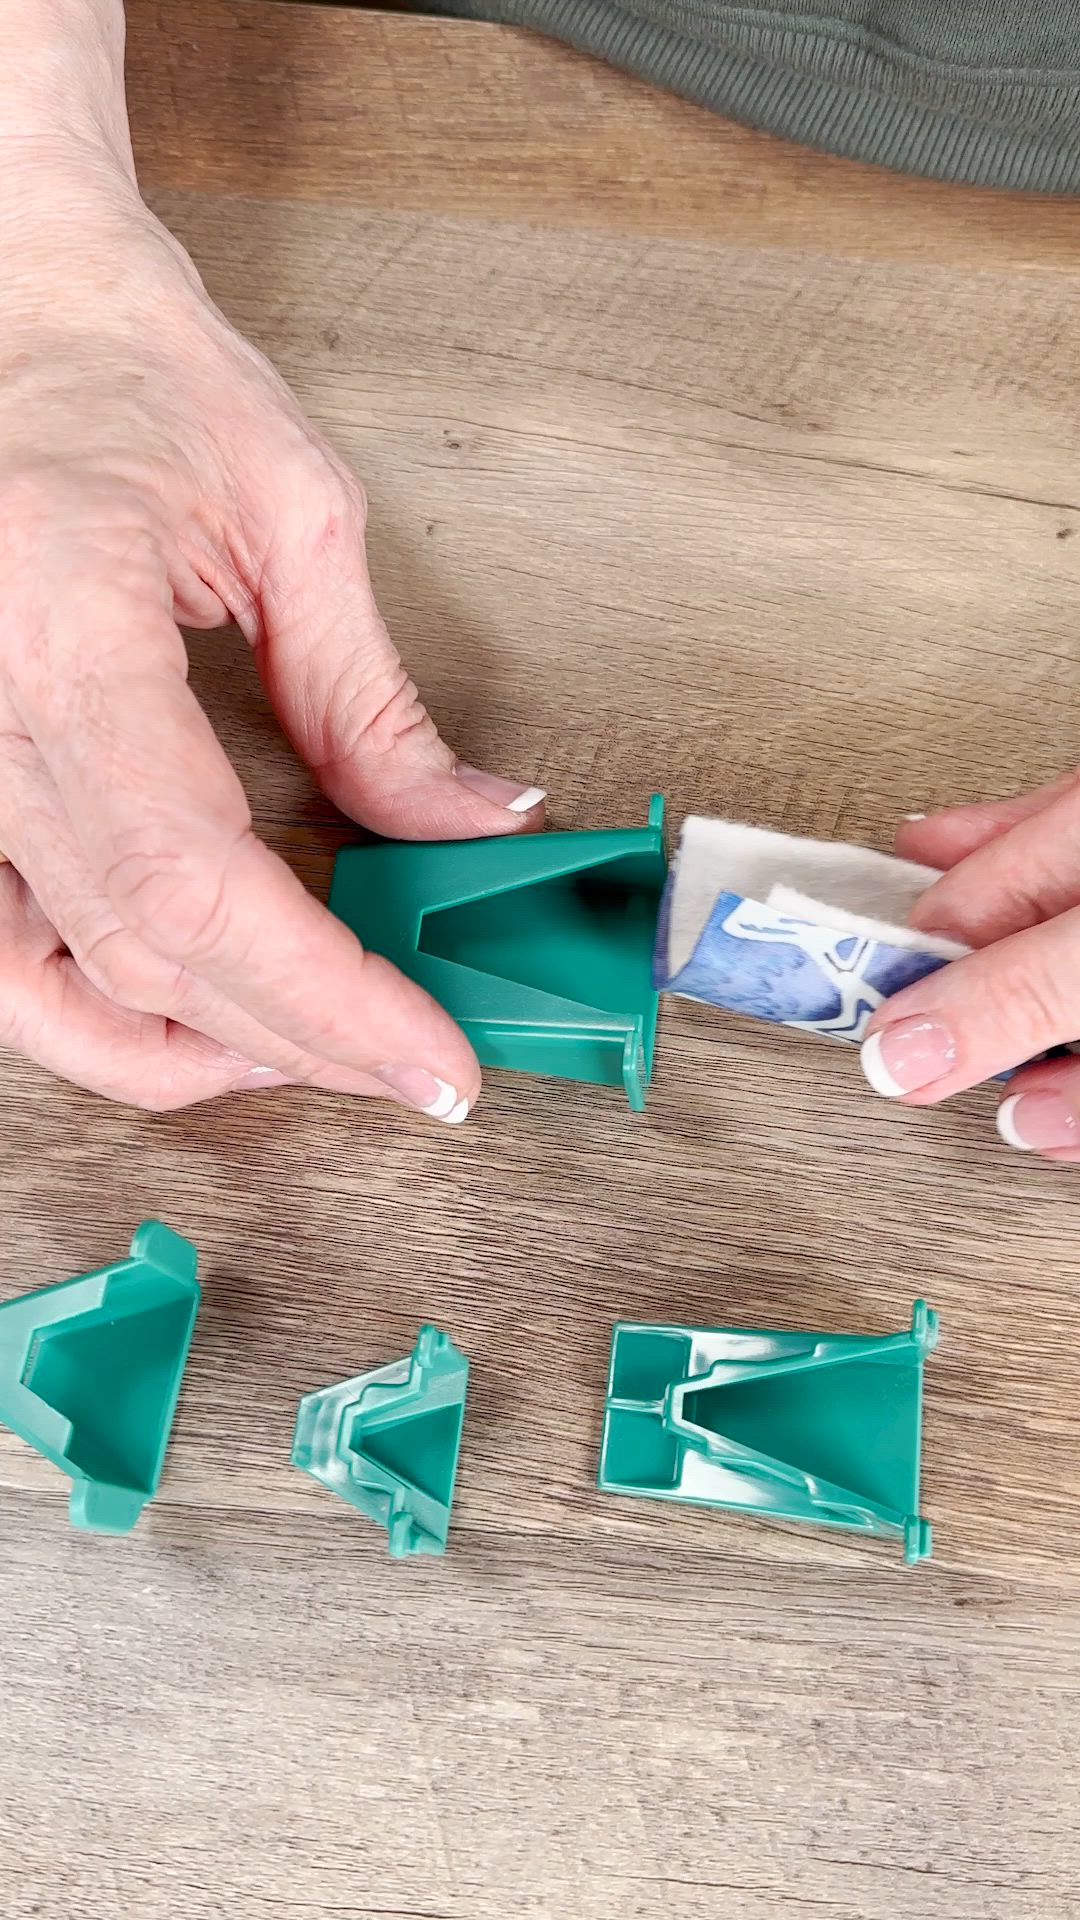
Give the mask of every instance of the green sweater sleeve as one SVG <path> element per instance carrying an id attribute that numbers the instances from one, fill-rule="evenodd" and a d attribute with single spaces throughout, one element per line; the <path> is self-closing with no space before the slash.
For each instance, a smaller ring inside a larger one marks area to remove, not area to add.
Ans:
<path id="1" fill-rule="evenodd" d="M 737 120 L 825 150 L 911 173 L 976 184 L 1064 193 L 1080 192 L 1080 0 L 830 0 L 780 0 L 763 7 L 741 0 L 448 0 L 447 11 L 534 27 Z"/>

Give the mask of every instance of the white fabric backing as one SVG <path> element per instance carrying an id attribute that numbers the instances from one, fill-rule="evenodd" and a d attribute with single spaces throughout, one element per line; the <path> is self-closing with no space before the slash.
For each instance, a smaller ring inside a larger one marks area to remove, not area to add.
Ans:
<path id="1" fill-rule="evenodd" d="M 730 892 L 792 915 L 906 948 L 954 959 L 969 949 L 944 935 L 919 933 L 905 923 L 915 900 L 940 876 L 936 870 L 849 843 L 806 839 L 735 822 L 692 816 L 686 820 L 679 843 L 669 919 L 668 975 L 674 977 L 691 958 L 720 893 Z"/>

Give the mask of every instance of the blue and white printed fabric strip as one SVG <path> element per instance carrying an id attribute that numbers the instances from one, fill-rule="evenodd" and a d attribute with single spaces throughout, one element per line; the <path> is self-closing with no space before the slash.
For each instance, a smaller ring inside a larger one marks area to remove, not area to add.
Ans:
<path id="1" fill-rule="evenodd" d="M 942 957 L 898 947 L 880 939 L 832 928 L 776 910 L 726 891 L 719 896 L 690 960 L 673 976 L 665 976 L 662 965 L 655 983 L 659 988 L 715 1004 L 737 1013 L 854 1041 L 861 1040 L 869 1017 L 884 999 L 948 962 Z"/>
<path id="2" fill-rule="evenodd" d="M 955 942 L 916 934 L 903 923 L 908 909 L 935 874 L 866 849 L 802 840 L 732 823 L 688 820 L 667 884 L 659 921 L 653 983 L 661 990 L 695 998 L 741 1014 L 855 1042 L 861 1040 L 871 1015 L 886 998 L 966 951 Z"/>

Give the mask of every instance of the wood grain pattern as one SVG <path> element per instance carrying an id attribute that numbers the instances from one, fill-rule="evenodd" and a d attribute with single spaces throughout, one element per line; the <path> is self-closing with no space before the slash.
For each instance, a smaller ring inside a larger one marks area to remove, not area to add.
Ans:
<path id="1" fill-rule="evenodd" d="M 874 1101 L 849 1054 L 672 1002 L 648 1113 L 632 1119 L 616 1096 L 492 1074 L 478 1114 L 458 1133 L 295 1091 L 160 1119 L 109 1109 L 8 1060 L 1 1074 L 2 1295 L 114 1258 L 143 1214 L 160 1214 L 200 1243 L 206 1297 L 162 1496 L 129 1542 L 70 1537 L 55 1475 L 0 1433 L 0 1910 L 12 1920 L 212 1920 L 220 1915 L 429 1920 L 1058 1920 L 1075 1910 L 1080 1598 L 1080 1178 L 1000 1149 L 986 1091 L 921 1116 Z M 1076 208 L 1039 206 L 928 192 L 901 243 L 868 244 L 915 188 L 743 136 L 550 47 L 499 30 L 214 0 L 174 9 L 133 1 L 132 77 L 143 177 L 228 313 L 271 354 L 371 489 L 371 554 L 384 612 L 441 721 L 467 756 L 550 786 L 555 825 L 635 822 L 658 785 L 671 804 L 885 844 L 900 812 L 1035 782 L 1073 758 L 1080 687 L 1077 282 L 1059 248 Z M 945 1340 L 929 1371 L 925 1483 L 938 1557 L 918 1573 L 856 1541 L 598 1496 L 592 1482 L 610 1322 L 618 1316 L 885 1330 L 905 1323 L 916 1291 L 941 1309 Z M 447 1324 L 475 1362 L 452 1546 L 443 1565 L 390 1566 L 376 1537 L 286 1464 L 297 1395 L 407 1349 L 422 1318 Z M 193 678 L 243 776 L 265 835 L 318 890 L 346 830 L 285 748 L 234 639 L 193 638 Z M 534 114 L 528 209 L 493 164 L 467 210 L 456 197 L 470 141 L 509 153 L 525 112 Z M 702 208 L 707 165 L 769 180 L 728 225 Z M 654 203 L 635 174 L 598 190 L 635 127 L 643 152 L 668 156 Z M 816 191 L 814 251 L 789 248 L 794 167 Z M 972 272 L 956 231 L 968 219 L 995 270 Z"/>
<path id="2" fill-rule="evenodd" d="M 743 129 L 537 37 L 476 23 L 337 8 L 235 0 L 131 0 L 131 62 L 137 81 L 134 121 L 146 178 L 157 184 L 404 211 L 543 222 L 565 229 L 687 238 L 854 256 L 1073 270 L 1080 244 L 1076 203 L 1063 199 L 967 190 L 866 168 Z"/>

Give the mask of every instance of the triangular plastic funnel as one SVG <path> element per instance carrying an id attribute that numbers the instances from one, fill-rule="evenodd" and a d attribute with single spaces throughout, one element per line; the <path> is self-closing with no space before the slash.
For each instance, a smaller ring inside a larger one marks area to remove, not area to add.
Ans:
<path id="1" fill-rule="evenodd" d="M 343 850 L 336 859 L 329 906 L 368 948 L 383 955 L 430 993 L 465 1030 L 482 1064 L 624 1087 L 632 1108 L 642 1109 L 653 1063 L 658 997 L 652 983 L 652 955 L 665 876 L 662 797 L 654 794 L 646 828 L 520 835 L 482 841 L 411 844 L 386 842 Z"/>
<path id="2" fill-rule="evenodd" d="M 200 1300 L 195 1246 L 160 1223 L 148 1220 L 135 1231 L 128 1258 L 100 1271 L 42 1288 L 0 1306 L 0 1421 L 73 1479 L 69 1511 L 74 1525 L 98 1532 L 127 1533 L 157 1490 Z"/>
<path id="3" fill-rule="evenodd" d="M 937 1316 L 918 1300 L 909 1332 L 875 1337 L 619 1323 L 614 1329 L 598 1483 L 603 1490 L 712 1505 L 899 1538 L 909 1564 L 931 1553 L 931 1529 L 918 1513 L 923 1361 L 937 1341 Z"/>
<path id="4" fill-rule="evenodd" d="M 295 1465 L 387 1529 L 390 1554 L 396 1557 L 444 1553 L 449 1527 L 468 1380 L 468 1362 L 447 1335 L 432 1326 L 423 1326 L 410 1357 L 306 1395 L 299 1404 L 291 1458 Z"/>

